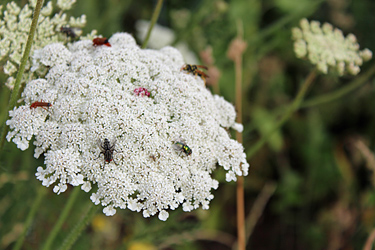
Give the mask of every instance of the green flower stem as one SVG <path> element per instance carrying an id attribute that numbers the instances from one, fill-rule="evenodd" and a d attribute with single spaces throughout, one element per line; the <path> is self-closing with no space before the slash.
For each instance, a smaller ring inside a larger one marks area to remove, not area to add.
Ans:
<path id="1" fill-rule="evenodd" d="M 25 222 L 22 234 L 20 236 L 17 240 L 13 248 L 13 250 L 17 250 L 21 249 L 22 246 L 27 232 L 29 230 L 34 218 L 37 211 L 40 206 L 42 201 L 45 196 L 47 188 L 46 190 L 46 188 L 42 186 L 37 190 L 37 195 L 32 205 L 28 215 Z"/>
<path id="2" fill-rule="evenodd" d="M 12 110 L 15 106 L 18 98 L 21 85 L 21 82 L 23 74 L 25 70 L 26 64 L 29 58 L 30 53 L 35 34 L 38 22 L 38 20 L 40 13 L 44 0 L 37 0 L 36 6 L 34 12 L 29 34 L 23 55 L 18 72 L 17 73 L 16 79 L 13 91 L 12 91 L 9 104 L 8 106 L 8 110 Z M 4 123 L 3 126 L 0 141 L 0 150 L 2 150 L 5 142 L 6 135 L 8 132 L 9 128 Z"/>
<path id="3" fill-rule="evenodd" d="M 141 47 L 142 49 L 146 48 L 147 45 L 153 28 L 155 24 L 156 23 L 160 13 L 163 2 L 163 0 L 158 0 L 157 4 L 154 10 L 153 15 L 151 19 L 151 21 L 146 37 Z"/>
<path id="4" fill-rule="evenodd" d="M 98 209 L 99 206 L 95 206 L 94 204 L 90 202 L 90 204 L 85 214 L 82 218 L 76 225 L 70 233 L 66 238 L 60 248 L 60 250 L 69 250 L 76 241 L 82 232 L 83 230 L 92 219 L 96 213 Z"/>
<path id="5" fill-rule="evenodd" d="M 281 118 L 268 133 L 268 134 L 262 137 L 255 145 L 250 148 L 249 152 L 247 152 L 247 156 L 250 158 L 267 142 L 271 135 L 285 123 L 297 109 L 299 109 L 301 103 L 309 87 L 316 77 L 316 72 L 315 70 L 311 72 L 310 73 L 301 87 L 296 97 L 292 103 L 289 106 L 284 114 Z"/>
<path id="6" fill-rule="evenodd" d="M 374 64 L 365 72 L 358 77 L 357 77 L 350 83 L 341 88 L 336 90 L 336 91 L 322 95 L 319 96 L 306 101 L 301 104 L 300 108 L 305 108 L 315 106 L 334 101 L 346 95 L 367 82 L 369 78 L 375 74 L 375 64 Z"/>
<path id="7" fill-rule="evenodd" d="M 70 211 L 73 206 L 73 205 L 77 199 L 80 189 L 79 187 L 75 187 L 70 195 L 68 200 L 63 210 L 53 228 L 43 246 L 42 250 L 46 250 L 51 249 L 51 246 L 53 242 L 60 230 L 63 224 L 66 220 Z"/>

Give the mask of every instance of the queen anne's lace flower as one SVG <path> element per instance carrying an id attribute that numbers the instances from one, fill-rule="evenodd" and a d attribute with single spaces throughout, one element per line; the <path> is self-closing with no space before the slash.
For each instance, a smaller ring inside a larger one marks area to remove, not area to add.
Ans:
<path id="1" fill-rule="evenodd" d="M 319 21 L 312 21 L 309 23 L 307 19 L 302 19 L 300 22 L 300 28 L 296 27 L 292 29 L 292 37 L 294 41 L 294 50 L 297 57 L 307 59 L 316 66 L 319 71 L 325 74 L 330 70 L 331 70 L 341 76 L 347 73 L 354 75 L 358 74 L 360 70 L 360 67 L 364 61 L 369 61 L 372 57 L 372 52 L 368 49 L 360 50 L 355 36 L 352 33 L 345 37 L 340 29 L 334 28 L 330 23 L 324 23 L 321 28 Z"/>
<path id="2" fill-rule="evenodd" d="M 48 45 L 36 53 L 33 68 L 49 70 L 44 79 L 33 80 L 27 84 L 22 96 L 26 103 L 10 112 L 11 119 L 6 122 L 11 127 L 7 139 L 16 143 L 24 151 L 29 145 L 29 141 L 35 136 L 35 158 L 45 152 L 45 168 L 38 167 L 36 175 L 45 187 L 53 184 L 55 193 L 65 192 L 68 183 L 74 186 L 81 185 L 83 190 L 89 192 L 92 186 L 98 186 L 90 197 L 94 204 L 103 204 L 105 215 L 114 215 L 117 208 L 141 212 L 145 218 L 157 214 L 160 220 L 166 220 L 169 215 L 167 210 L 173 210 L 182 205 L 184 211 L 190 211 L 199 207 L 207 210 L 213 197 L 210 190 L 218 188 L 218 181 L 211 177 L 212 171 L 220 164 L 227 172 L 227 181 L 236 180 L 237 175 L 247 175 L 249 166 L 241 144 L 229 137 L 228 128 L 243 129 L 240 124 L 235 123 L 235 111 L 233 106 L 220 97 L 212 95 L 206 88 L 201 78 L 179 71 L 184 62 L 180 53 L 172 47 L 166 47 L 158 51 L 140 49 L 129 34 L 119 33 L 110 38 L 111 47 L 103 46 L 94 47 L 90 40 L 76 42 L 67 47 L 58 43 Z M 181 138 L 191 151 L 191 155 L 176 151 L 174 145 L 176 138 Z M 30 104 L 36 101 L 50 102 L 52 106 L 44 109 L 40 107 L 30 109 Z M 134 95 L 134 89 L 147 89 L 148 95 Z M 106 138 L 108 144 L 102 145 Z"/>
<path id="3" fill-rule="evenodd" d="M 11 90 L 14 86 L 16 72 L 19 67 L 24 50 L 31 24 L 33 12 L 36 4 L 36 0 L 29 0 L 29 4 L 27 4 L 21 9 L 16 3 L 12 2 L 7 4 L 0 22 L 0 61 L 4 61 L 4 66 L 3 71 L 8 77 L 6 84 Z M 61 10 L 52 17 L 50 16 L 53 12 L 52 2 L 48 2 L 41 10 L 38 21 L 38 25 L 32 48 L 32 51 L 40 49 L 48 44 L 60 41 L 67 42 L 68 40 L 66 36 L 59 31 L 62 26 L 79 27 L 83 27 L 86 22 L 86 18 L 84 14 L 79 18 L 73 18 L 72 16 L 68 22 L 67 17 Z M 31 59 L 26 66 L 26 70 L 23 76 L 23 82 L 27 82 L 35 77 L 35 73 L 40 76 L 46 72 L 38 72 L 29 71 L 31 63 Z M 57 5 L 62 10 L 67 10 L 71 8 L 75 0 L 59 0 Z M 93 31 L 88 37 L 92 37 L 97 31 Z M 2 7 L 0 4 L 0 17 L 2 13 L 1 11 Z"/>

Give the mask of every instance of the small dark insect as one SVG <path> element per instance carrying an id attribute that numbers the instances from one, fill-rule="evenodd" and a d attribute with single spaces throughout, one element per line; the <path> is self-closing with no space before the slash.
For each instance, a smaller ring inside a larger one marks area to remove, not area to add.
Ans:
<path id="1" fill-rule="evenodd" d="M 78 37 L 78 36 L 75 31 L 74 28 L 70 27 L 66 27 L 62 26 L 60 29 L 60 32 L 65 34 L 66 36 L 71 38 L 74 39 Z"/>
<path id="2" fill-rule="evenodd" d="M 51 108 L 52 104 L 48 102 L 38 101 L 35 102 L 30 105 L 30 108 L 34 108 L 41 107 L 46 110 L 48 110 L 45 107 L 49 108 L 50 106 Z"/>
<path id="3" fill-rule="evenodd" d="M 155 153 L 157 154 L 152 154 L 149 156 L 151 160 L 155 162 L 159 159 L 160 159 L 161 155 L 160 153 Z"/>
<path id="4" fill-rule="evenodd" d="M 208 75 L 203 72 L 204 71 L 199 70 L 199 68 L 206 69 L 206 70 L 209 69 L 205 66 L 201 65 L 194 65 L 186 64 L 179 70 L 183 71 L 182 70 L 192 73 L 196 76 L 199 76 L 204 80 L 209 77 Z"/>
<path id="5" fill-rule="evenodd" d="M 108 163 L 109 163 L 112 161 L 117 165 L 113 158 L 113 153 L 114 151 L 118 152 L 115 150 L 116 140 L 111 144 L 109 140 L 108 139 L 104 139 L 104 142 L 102 142 L 99 140 L 98 139 L 98 144 L 101 150 L 101 151 L 98 157 L 99 158 L 102 153 L 104 156 L 104 161 Z"/>
<path id="6" fill-rule="evenodd" d="M 178 140 L 175 140 L 173 146 L 173 148 L 177 151 L 182 152 L 186 154 L 188 156 L 192 154 L 192 151 L 188 145 L 187 146 L 185 140 L 181 139 Z"/>
<path id="7" fill-rule="evenodd" d="M 111 47 L 111 45 L 108 40 L 107 38 L 97 38 L 93 39 L 93 46 L 98 46 L 105 45 L 109 47 Z"/>

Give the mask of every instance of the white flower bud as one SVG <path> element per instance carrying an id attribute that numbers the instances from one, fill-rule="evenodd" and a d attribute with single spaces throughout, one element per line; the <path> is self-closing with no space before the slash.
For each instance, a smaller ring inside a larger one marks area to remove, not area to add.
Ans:
<path id="1" fill-rule="evenodd" d="M 161 211 L 160 212 L 158 218 L 163 221 L 166 221 L 168 219 L 169 215 L 169 213 L 167 211 L 163 210 Z"/>
<path id="2" fill-rule="evenodd" d="M 62 10 L 68 10 L 72 8 L 72 5 L 77 1 L 75 0 L 57 0 L 57 6 Z"/>

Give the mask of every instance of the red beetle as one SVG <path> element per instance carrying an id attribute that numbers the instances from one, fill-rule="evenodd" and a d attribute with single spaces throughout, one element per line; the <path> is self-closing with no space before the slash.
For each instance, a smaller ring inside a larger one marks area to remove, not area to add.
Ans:
<path id="1" fill-rule="evenodd" d="M 93 39 L 93 46 L 98 46 L 105 45 L 109 47 L 111 47 L 111 45 L 108 40 L 107 38 L 97 38 Z"/>
<path id="2" fill-rule="evenodd" d="M 38 101 L 35 102 L 30 105 L 30 108 L 34 108 L 41 107 L 46 110 L 48 110 L 45 107 L 49 108 L 50 106 L 51 108 L 52 104 L 48 102 Z"/>

